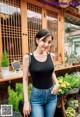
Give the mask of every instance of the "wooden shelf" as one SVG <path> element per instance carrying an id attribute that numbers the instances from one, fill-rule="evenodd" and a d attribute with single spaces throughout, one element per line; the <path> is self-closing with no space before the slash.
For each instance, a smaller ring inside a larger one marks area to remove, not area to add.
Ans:
<path id="1" fill-rule="evenodd" d="M 68 69 L 76 68 L 80 67 L 80 65 L 77 65 L 71 66 L 70 65 L 66 67 L 55 68 L 55 71 L 63 70 Z"/>
<path id="2" fill-rule="evenodd" d="M 15 72 L 17 73 L 13 75 L 13 74 L 6 77 L 0 77 L 0 82 L 5 82 L 6 81 L 18 79 L 23 78 L 23 73 L 20 73 L 22 74 Z M 55 71 L 57 71 L 69 69 L 76 68 L 80 67 L 80 65 L 76 65 L 74 66 L 70 66 L 59 68 L 55 69 Z M 22 71 L 21 70 L 21 72 L 22 72 Z M 12 71 L 12 73 L 13 73 L 13 72 Z M 29 75 L 30 77 L 30 74 Z"/>
<path id="3" fill-rule="evenodd" d="M 23 78 L 23 71 L 15 72 L 11 72 L 10 70 L 10 75 L 6 76 L 1 76 L 0 78 L 0 82 L 3 82 L 13 80 L 21 78 Z"/>

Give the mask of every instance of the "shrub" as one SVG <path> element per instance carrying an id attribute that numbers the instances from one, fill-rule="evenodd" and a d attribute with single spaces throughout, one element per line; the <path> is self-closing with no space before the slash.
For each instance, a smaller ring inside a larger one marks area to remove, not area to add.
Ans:
<path id="1" fill-rule="evenodd" d="M 8 67 L 9 65 L 9 60 L 7 52 L 6 53 L 5 49 L 2 55 L 1 64 L 2 67 Z"/>
<path id="2" fill-rule="evenodd" d="M 23 100 L 24 96 L 23 98 L 23 84 L 21 83 L 16 83 L 15 88 L 15 90 L 11 89 L 10 85 L 8 88 L 8 104 L 11 104 L 13 106 L 13 110 L 17 112 L 20 111 L 18 109 L 18 105 L 20 100 Z M 28 92 L 29 96 L 28 94 L 30 100 L 30 95 L 32 87 L 32 86 L 31 82 L 28 87 Z"/>

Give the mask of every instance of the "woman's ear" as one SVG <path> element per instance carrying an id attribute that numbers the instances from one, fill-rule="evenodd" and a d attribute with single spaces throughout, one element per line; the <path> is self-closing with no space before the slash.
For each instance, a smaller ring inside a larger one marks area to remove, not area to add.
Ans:
<path id="1" fill-rule="evenodd" d="M 38 46 L 39 41 L 36 37 L 36 43 Z"/>

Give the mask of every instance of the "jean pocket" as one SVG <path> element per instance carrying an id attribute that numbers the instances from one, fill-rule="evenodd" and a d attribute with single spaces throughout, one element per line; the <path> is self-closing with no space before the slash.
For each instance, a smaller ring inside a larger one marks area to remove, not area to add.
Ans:
<path id="1" fill-rule="evenodd" d="M 50 94 L 52 90 L 53 90 L 54 86 L 53 85 L 50 89 Z"/>
<path id="2" fill-rule="evenodd" d="M 35 98 L 39 98 L 42 94 L 42 91 L 35 89 L 37 90 L 33 89 L 32 88 L 31 97 Z"/>

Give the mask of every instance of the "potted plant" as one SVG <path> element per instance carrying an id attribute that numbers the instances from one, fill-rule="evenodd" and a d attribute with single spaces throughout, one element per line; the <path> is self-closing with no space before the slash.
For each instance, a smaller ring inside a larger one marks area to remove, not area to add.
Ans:
<path id="1" fill-rule="evenodd" d="M 16 83 L 15 88 L 15 90 L 13 90 L 9 85 L 8 90 L 8 104 L 12 105 L 13 109 L 13 117 L 22 117 L 22 116 L 19 111 L 18 107 L 20 99 L 21 100 L 23 100 L 23 87 L 22 83 Z M 32 85 L 30 82 L 28 88 L 28 93 L 30 99 L 31 88 L 32 90 Z"/>
<path id="2" fill-rule="evenodd" d="M 10 85 L 8 88 L 8 104 L 12 105 L 13 109 L 13 117 L 14 117 L 17 116 L 15 117 L 19 116 L 20 117 L 21 116 L 18 109 L 18 105 L 20 100 L 24 98 L 23 97 L 22 84 L 20 83 L 16 83 L 15 88 L 15 90 L 11 89 Z"/>
<path id="3" fill-rule="evenodd" d="M 1 64 L 1 71 L 3 76 L 7 76 L 9 73 L 9 60 L 8 55 L 5 49 L 2 55 Z"/>

